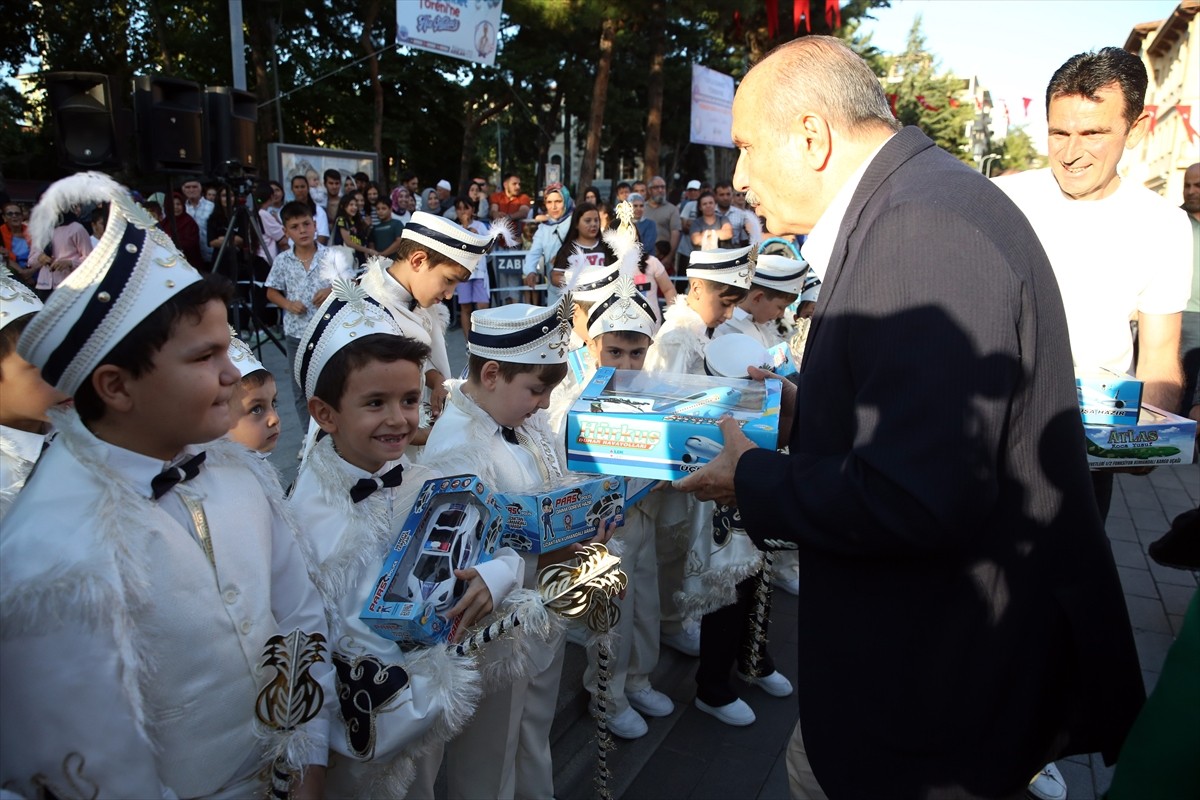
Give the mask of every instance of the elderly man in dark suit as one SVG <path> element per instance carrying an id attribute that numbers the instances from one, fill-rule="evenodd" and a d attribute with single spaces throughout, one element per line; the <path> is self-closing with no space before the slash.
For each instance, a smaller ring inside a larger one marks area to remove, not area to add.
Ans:
<path id="1" fill-rule="evenodd" d="M 781 435 L 789 454 L 755 448 L 730 419 L 721 422 L 726 448 L 710 466 L 677 483 L 677 488 L 738 505 L 749 535 L 762 547 L 797 546 L 800 560 L 798 723 L 787 755 L 793 794 L 799 797 L 906 798 L 1016 797 L 1048 759 L 1071 753 L 1116 754 L 1145 694 L 1119 581 L 1089 480 L 1063 307 L 1050 266 L 1029 223 L 1003 193 L 913 128 L 899 129 L 877 80 L 865 63 L 834 38 L 804 37 L 778 48 L 747 74 L 735 97 L 733 135 L 741 152 L 733 184 L 755 199 L 771 233 L 810 233 L 802 252 L 824 283 L 806 347 L 798 388 L 786 394 Z"/>

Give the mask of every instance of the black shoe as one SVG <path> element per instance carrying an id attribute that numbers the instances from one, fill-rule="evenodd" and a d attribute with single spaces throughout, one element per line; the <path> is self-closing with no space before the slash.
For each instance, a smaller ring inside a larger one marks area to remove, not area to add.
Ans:
<path id="1" fill-rule="evenodd" d="M 1161 565 L 1175 568 L 1193 570 L 1200 569 L 1200 507 L 1183 513 L 1174 519 L 1170 529 L 1161 537 L 1150 545 L 1148 549 L 1149 555 Z"/>

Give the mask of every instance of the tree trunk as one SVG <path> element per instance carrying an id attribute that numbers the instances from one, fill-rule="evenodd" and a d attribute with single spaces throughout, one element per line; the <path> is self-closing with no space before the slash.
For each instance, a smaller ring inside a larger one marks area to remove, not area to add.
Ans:
<path id="1" fill-rule="evenodd" d="M 600 51 L 594 86 L 585 151 L 580 170 L 579 187 L 590 186 L 594 180 L 596 163 L 598 158 L 610 74 L 613 58 L 613 53 L 616 31 L 616 22 L 610 18 L 603 21 L 600 42 Z"/>
<path id="2" fill-rule="evenodd" d="M 644 165 L 643 179 L 648 182 L 659 173 L 663 101 L 663 70 L 666 44 L 665 29 L 661 22 L 664 18 L 663 13 L 662 0 L 655 0 L 651 4 L 648 16 L 652 38 L 651 45 L 651 57 L 647 88 L 648 108 L 645 146 L 643 159 Z"/>
<path id="3" fill-rule="evenodd" d="M 463 136 L 461 146 L 460 168 L 456 191 L 462 191 L 470 178 L 471 163 L 478 131 L 480 126 L 476 124 L 475 111 L 472 100 L 467 100 L 463 123 Z"/>
<path id="4" fill-rule="evenodd" d="M 275 109 L 271 104 L 265 105 L 273 96 L 267 57 L 272 52 L 271 41 L 271 22 L 261 2 L 249 2 L 245 7 L 251 12 L 246 28 L 246 42 L 249 48 L 251 65 L 254 76 L 253 88 L 259 103 L 257 125 L 258 131 L 256 153 L 260 165 L 267 165 L 266 143 L 276 141 L 278 137 Z"/>
<path id="5" fill-rule="evenodd" d="M 382 135 L 384 111 L 384 94 L 379 72 L 379 62 L 375 47 L 371 37 L 371 33 L 380 11 L 380 0 L 368 0 L 364 14 L 364 21 L 360 41 L 369 57 L 368 63 L 374 102 L 373 139 L 373 151 L 382 158 Z M 383 176 L 375 176 L 375 179 L 384 185 Z"/>

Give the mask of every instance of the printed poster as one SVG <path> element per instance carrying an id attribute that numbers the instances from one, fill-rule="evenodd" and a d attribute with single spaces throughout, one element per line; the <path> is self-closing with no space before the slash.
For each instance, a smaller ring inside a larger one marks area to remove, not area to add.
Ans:
<path id="1" fill-rule="evenodd" d="M 690 143 L 732 148 L 732 106 L 734 95 L 734 81 L 733 77 L 693 63 L 692 74 L 692 85 Z"/>
<path id="2" fill-rule="evenodd" d="M 502 5 L 502 0 L 397 0 L 397 36 L 398 44 L 492 66 L 495 60 Z"/>

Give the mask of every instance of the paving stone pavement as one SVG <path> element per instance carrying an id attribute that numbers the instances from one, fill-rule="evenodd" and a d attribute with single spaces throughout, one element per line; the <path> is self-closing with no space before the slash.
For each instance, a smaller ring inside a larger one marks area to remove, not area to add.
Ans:
<path id="1" fill-rule="evenodd" d="M 677 703 L 671 717 L 649 720 L 650 734 L 634 742 L 620 742 L 608 758 L 613 774 L 610 784 L 614 797 L 632 800 L 647 798 L 687 798 L 691 800 L 754 798 L 775 800 L 789 797 L 784 753 L 796 717 L 794 698 L 779 700 L 747 686 L 740 693 L 756 712 L 758 722 L 746 728 L 730 728 L 699 711 L 693 706 L 695 660 L 663 647 L 663 656 L 651 680 Z M 1167 651 L 1179 631 L 1187 605 L 1196 590 L 1200 573 L 1160 566 L 1147 556 L 1147 547 L 1167 530 L 1171 520 L 1183 511 L 1200 506 L 1200 465 L 1159 468 L 1147 476 L 1117 475 L 1107 529 L 1125 595 L 1147 691 L 1155 686 Z M 580 800 L 594 796 L 593 777 L 595 739 L 582 680 L 585 657 L 582 648 L 569 644 L 553 735 L 556 795 L 561 800 Z M 284 356 L 268 345 L 262 351 L 265 365 L 276 375 L 283 428 L 279 445 L 270 460 L 279 469 L 286 487 L 294 478 L 301 438 L 291 405 L 292 382 L 285 369 Z M 777 590 L 773 605 L 771 629 L 772 654 L 781 672 L 796 681 L 796 598 Z M 1069 757 L 1057 763 L 1068 784 L 1069 800 L 1096 800 L 1111 783 L 1112 770 L 1095 754 Z M 457 375 L 466 361 L 460 330 L 449 332 L 451 365 Z M 442 782 L 438 796 L 445 796 Z"/>

